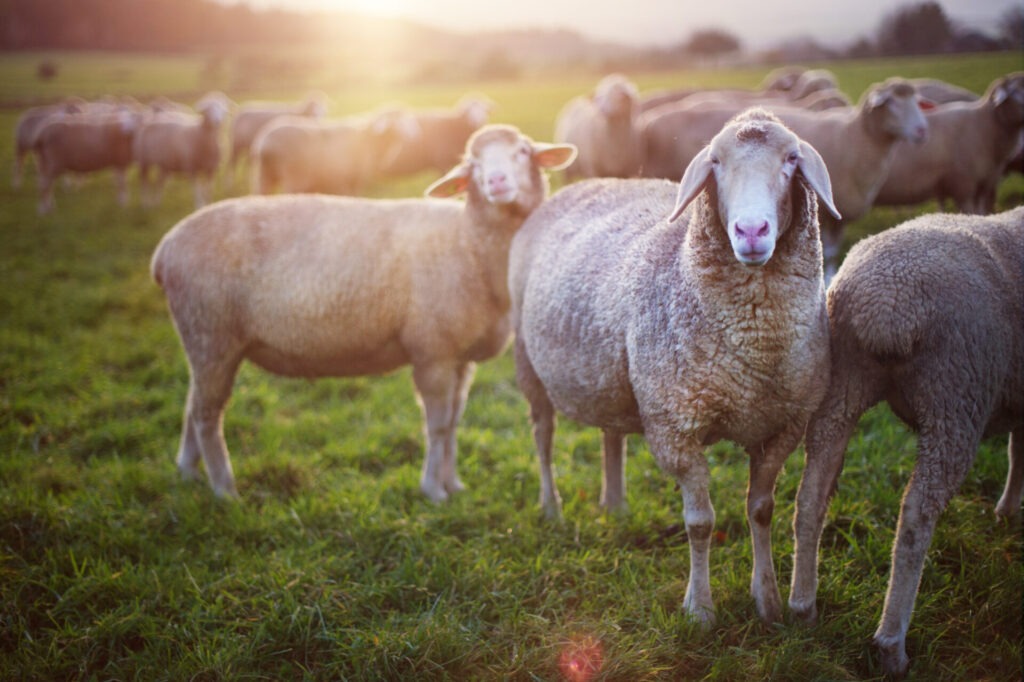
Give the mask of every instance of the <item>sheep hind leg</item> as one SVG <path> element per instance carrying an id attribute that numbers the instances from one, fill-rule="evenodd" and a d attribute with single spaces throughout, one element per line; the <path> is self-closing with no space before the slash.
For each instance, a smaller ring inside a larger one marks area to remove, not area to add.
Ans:
<path id="1" fill-rule="evenodd" d="M 922 424 L 918 446 L 918 458 L 902 501 L 892 556 L 890 577 L 881 618 L 873 639 L 881 655 L 882 666 L 886 675 L 901 677 L 907 672 L 909 661 L 905 647 L 906 637 L 920 583 L 925 558 L 939 517 L 960 486 L 972 463 L 980 440 L 980 433 L 969 427 L 966 432 L 957 432 L 965 426 L 947 421 L 943 423 Z"/>
<path id="2" fill-rule="evenodd" d="M 555 409 L 545 388 L 535 372 L 520 335 L 516 334 L 514 346 L 517 383 L 530 406 L 530 418 L 532 426 L 532 432 L 538 456 L 540 479 L 540 505 L 546 517 L 550 519 L 559 519 L 562 515 L 562 501 L 555 484 L 552 468 L 552 448 L 553 436 L 556 423 Z"/>
<path id="3" fill-rule="evenodd" d="M 602 452 L 602 465 L 603 469 L 601 499 L 600 504 L 609 511 L 618 512 L 626 512 L 628 508 L 625 491 L 625 436 L 618 432 L 605 429 L 603 433 Z"/>
<path id="4" fill-rule="evenodd" d="M 241 358 L 232 356 L 215 363 L 192 363 L 192 378 L 186 417 L 192 423 L 184 428 L 183 438 L 188 439 L 190 428 L 198 446 L 211 486 L 218 497 L 233 499 L 239 497 L 229 455 L 223 433 L 223 419 L 224 411 L 232 390 L 234 380 Z M 186 458 L 195 456 L 186 451 Z M 187 446 L 187 441 L 183 440 L 183 448 Z"/>
<path id="5" fill-rule="evenodd" d="M 465 486 L 460 479 L 457 472 L 457 427 L 464 412 L 469 391 L 475 372 L 475 363 L 467 363 L 459 368 L 456 372 L 456 383 L 452 405 L 450 409 L 451 419 L 449 433 L 445 443 L 444 456 L 441 468 L 441 480 L 446 491 L 450 494 L 456 494 L 465 490 Z"/>
<path id="6" fill-rule="evenodd" d="M 176 458 L 177 467 L 183 479 L 196 481 L 201 479 L 201 474 L 199 470 L 199 464 L 201 457 L 201 452 L 194 422 L 191 417 L 194 388 L 191 378 L 185 404 L 180 445 Z"/>
<path id="7" fill-rule="evenodd" d="M 1005 518 L 1011 517 L 1019 513 L 1024 489 L 1024 428 L 1020 428 L 1010 433 L 1008 448 L 1009 469 L 1004 489 L 995 511 L 998 516 Z"/>

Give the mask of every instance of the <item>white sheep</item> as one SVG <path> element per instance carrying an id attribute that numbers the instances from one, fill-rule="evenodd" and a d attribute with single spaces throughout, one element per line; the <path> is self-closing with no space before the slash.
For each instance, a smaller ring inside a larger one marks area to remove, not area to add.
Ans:
<path id="1" fill-rule="evenodd" d="M 142 115 L 136 111 L 125 110 L 114 113 L 80 113 L 48 116 L 35 134 L 32 145 L 38 171 L 39 213 L 46 214 L 54 208 L 53 185 L 57 178 L 66 173 L 87 173 L 110 169 L 114 172 L 118 201 L 122 206 L 127 203 L 126 172 L 132 161 L 133 140 L 139 129 Z"/>
<path id="2" fill-rule="evenodd" d="M 903 142 L 899 143 L 887 176 L 876 198 L 876 203 L 883 205 L 912 205 L 932 199 L 952 199 L 959 211 L 979 214 L 990 213 L 994 210 L 998 186 L 1014 156 L 1020 152 L 1024 119 L 1024 71 L 997 78 L 991 85 L 983 98 L 967 102 L 959 101 L 941 105 L 925 112 L 929 130 L 929 138 L 925 144 L 913 145 Z"/>
<path id="3" fill-rule="evenodd" d="M 311 92 L 301 102 L 278 102 L 250 101 L 240 104 L 232 119 L 230 153 L 227 165 L 228 178 L 233 178 L 240 161 L 247 158 L 253 142 L 260 130 L 270 122 L 281 117 L 292 116 L 306 117 L 317 120 L 323 118 L 327 112 L 327 96 L 321 92 Z"/>
<path id="4" fill-rule="evenodd" d="M 564 171 L 566 179 L 572 180 L 584 177 L 630 177 L 638 175 L 642 159 L 640 132 L 638 127 L 639 109 L 637 88 L 631 81 L 618 73 L 603 77 L 591 94 L 574 98 L 563 107 L 556 119 L 555 140 L 575 145 L 579 151 L 576 161 Z"/>
<path id="5" fill-rule="evenodd" d="M 442 173 L 457 163 L 465 147 L 466 142 L 472 134 L 486 123 L 495 103 L 481 95 L 467 95 L 459 100 L 452 109 L 431 109 L 413 110 L 409 112 L 410 119 L 407 133 L 398 150 L 382 170 L 383 175 L 394 177 L 409 175 L 429 170 Z"/>
<path id="6" fill-rule="evenodd" d="M 140 189 L 144 203 L 151 206 L 159 203 L 166 178 L 169 174 L 181 174 L 191 178 L 194 186 L 194 203 L 197 208 L 209 203 L 213 180 L 221 161 L 221 127 L 228 115 L 232 105 L 229 99 L 220 93 L 212 93 L 203 97 L 195 106 L 197 114 L 185 113 L 174 109 L 155 112 L 146 119 L 135 137 L 134 156 L 139 168 Z M 156 173 L 155 181 L 150 181 L 150 173 L 154 168 Z"/>
<path id="7" fill-rule="evenodd" d="M 678 187 L 664 180 L 587 180 L 564 187 L 533 214 L 513 240 L 509 268 L 517 380 L 528 401 L 540 462 L 542 507 L 549 516 L 559 516 L 561 503 L 551 473 L 551 447 L 556 411 L 604 431 L 602 504 L 612 509 L 624 507 L 624 434 L 643 432 L 658 464 L 680 482 L 692 562 L 684 609 L 703 623 L 714 620 L 707 555 L 715 517 L 708 493 L 709 471 L 702 449 L 723 438 L 735 441 L 749 452 L 751 477 L 746 505 L 755 549 L 751 589 L 761 617 L 771 622 L 781 618 L 781 603 L 771 557 L 769 529 L 775 479 L 785 459 L 801 440 L 806 422 L 826 389 L 820 375 L 828 368 L 827 326 L 817 213 L 818 198 L 833 211 L 828 173 L 818 153 L 763 110 L 753 110 L 730 122 L 688 166 Z"/>
<path id="8" fill-rule="evenodd" d="M 818 111 L 764 104 L 801 138 L 809 142 L 825 160 L 832 182 L 836 205 L 846 222 L 855 220 L 868 213 L 888 173 L 897 143 L 904 139 L 920 145 L 927 137 L 927 122 L 913 86 L 898 77 L 867 88 L 856 107 Z M 642 124 L 645 148 L 644 176 L 676 179 L 690 160 L 722 124 L 737 112 L 738 106 L 705 103 L 690 108 L 683 106 L 652 116 L 657 111 L 648 112 Z M 826 283 L 835 273 L 843 238 L 844 222 L 823 214 L 820 219 L 825 261 Z"/>
<path id="9" fill-rule="evenodd" d="M 30 107 L 21 113 L 16 122 L 14 132 L 14 159 L 12 177 L 12 186 L 16 188 L 21 186 L 23 178 L 25 160 L 32 151 L 36 135 L 45 123 L 55 117 L 84 111 L 87 103 L 79 98 L 69 98 L 57 104 Z"/>
<path id="10" fill-rule="evenodd" d="M 831 349 L 830 387 L 807 430 L 806 465 L 797 498 L 795 562 L 789 604 L 795 615 L 811 623 L 816 619 L 817 555 L 825 514 L 843 463 L 846 446 L 863 412 L 884 399 L 901 419 L 918 433 L 917 460 L 902 500 L 885 603 L 875 638 L 886 673 L 902 675 L 910 664 L 904 644 L 925 558 L 938 518 L 966 476 L 983 437 L 1010 432 L 1008 477 L 995 513 L 1005 517 L 1019 513 L 1024 481 L 1024 206 L 990 217 L 938 214 L 925 215 L 854 244 L 828 291 Z"/>
<path id="11" fill-rule="evenodd" d="M 404 141 L 416 134 L 415 124 L 405 109 L 389 108 L 378 112 L 344 118 L 318 121 L 306 118 L 288 117 L 277 119 L 261 130 L 252 144 L 252 193 L 269 194 L 278 190 L 288 193 L 307 193 L 316 192 L 353 195 L 360 193 L 395 157 Z"/>
<path id="12" fill-rule="evenodd" d="M 177 465 L 185 477 L 197 477 L 200 456 L 216 494 L 235 497 L 237 490 L 222 432 L 222 418 L 237 368 L 244 358 L 280 375 L 309 377 L 379 374 L 409 363 L 425 419 L 427 448 L 420 488 L 432 500 L 441 501 L 462 488 L 455 469 L 456 425 L 462 413 L 476 362 L 491 358 L 505 347 L 511 330 L 506 276 L 508 245 L 524 219 L 545 197 L 548 183 L 541 169 L 557 168 L 572 159 L 573 148 L 534 143 L 512 126 L 487 126 L 468 141 L 464 160 L 426 191 L 437 198 L 466 192 L 466 202 L 448 199 L 379 200 L 321 195 L 246 197 L 219 202 L 182 220 L 163 239 L 152 256 L 152 276 L 163 289 L 192 371 Z"/>

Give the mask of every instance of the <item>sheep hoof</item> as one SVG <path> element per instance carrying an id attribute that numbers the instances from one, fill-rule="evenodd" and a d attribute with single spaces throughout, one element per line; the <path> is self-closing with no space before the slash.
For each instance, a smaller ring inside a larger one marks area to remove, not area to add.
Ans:
<path id="1" fill-rule="evenodd" d="M 687 606 L 684 602 L 684 609 L 686 613 L 686 617 L 693 622 L 703 630 L 708 630 L 715 625 L 716 619 L 713 607 L 708 606 L 704 607 L 697 607 Z"/>
<path id="2" fill-rule="evenodd" d="M 885 675 L 891 678 L 900 679 L 906 676 L 909 668 L 909 659 L 905 651 L 904 643 L 901 639 L 876 635 L 874 642 L 880 653 L 882 666 Z"/>
<path id="3" fill-rule="evenodd" d="M 454 495 L 465 491 L 466 487 L 457 476 L 445 483 L 444 488 L 449 495 Z"/>
<path id="4" fill-rule="evenodd" d="M 217 498 L 228 501 L 240 501 L 240 496 L 233 481 L 230 485 L 214 487 L 214 492 Z"/>
<path id="5" fill-rule="evenodd" d="M 797 623 L 806 626 L 815 626 L 818 620 L 818 616 L 815 604 L 813 600 L 808 604 L 791 601 L 789 603 L 789 608 Z"/>
<path id="6" fill-rule="evenodd" d="M 1011 519 L 1019 513 L 1019 508 L 1011 504 L 1005 503 L 1001 500 L 997 505 L 995 509 L 995 513 L 999 521 L 1005 521 Z"/>
<path id="7" fill-rule="evenodd" d="M 422 493 L 434 503 L 441 504 L 447 501 L 450 496 L 443 486 L 433 481 L 421 481 L 420 488 Z"/>
<path id="8" fill-rule="evenodd" d="M 781 601 L 777 595 L 764 601 L 755 598 L 756 607 L 759 616 L 762 621 L 768 624 L 778 623 L 782 622 L 782 612 Z"/>

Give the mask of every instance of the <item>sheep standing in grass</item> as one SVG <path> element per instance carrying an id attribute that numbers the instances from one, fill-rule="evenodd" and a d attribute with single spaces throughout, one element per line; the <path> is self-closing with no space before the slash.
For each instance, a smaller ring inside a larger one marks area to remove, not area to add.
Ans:
<path id="1" fill-rule="evenodd" d="M 480 95 L 466 95 L 451 109 L 436 109 L 414 110 L 409 112 L 411 125 L 398 150 L 383 170 L 383 174 L 394 177 L 409 175 L 429 170 L 442 173 L 457 163 L 468 139 L 476 130 L 486 124 L 494 105 L 489 99 Z"/>
<path id="2" fill-rule="evenodd" d="M 197 114 L 184 113 L 176 110 L 159 111 L 148 117 L 136 135 L 134 146 L 134 155 L 139 168 L 140 189 L 144 203 L 153 207 L 160 202 L 164 182 L 169 174 L 182 174 L 191 178 L 194 185 L 194 205 L 198 208 L 209 202 L 213 180 L 221 160 L 221 127 L 230 110 L 230 100 L 220 93 L 211 93 L 200 100 L 196 105 Z M 155 183 L 150 181 L 150 173 L 154 168 L 156 173 Z"/>
<path id="3" fill-rule="evenodd" d="M 88 113 L 66 114 L 48 117 L 36 134 L 32 143 L 38 171 L 39 213 L 44 215 L 54 208 L 53 184 L 64 173 L 86 173 L 109 169 L 114 171 L 119 205 L 127 204 L 126 172 L 132 161 L 133 142 L 139 128 L 142 114 L 136 111 L 124 110 L 114 113 Z"/>
<path id="4" fill-rule="evenodd" d="M 248 157 L 251 145 L 261 129 L 276 119 L 289 116 L 305 117 L 316 120 L 321 119 L 327 113 L 327 98 L 322 92 L 310 93 L 302 102 L 288 103 L 253 101 L 245 102 L 240 105 L 232 120 L 230 153 L 227 165 L 228 178 L 234 178 L 238 164 L 242 160 Z"/>
<path id="5" fill-rule="evenodd" d="M 252 193 L 269 194 L 279 190 L 286 193 L 323 193 L 357 195 L 386 168 L 399 152 L 401 145 L 415 133 L 415 124 L 407 112 L 401 109 L 387 109 L 380 112 L 334 120 L 318 121 L 296 117 L 282 118 L 263 128 L 254 141 L 251 154 L 254 165 L 252 172 Z"/>
<path id="6" fill-rule="evenodd" d="M 1009 474 L 995 513 L 1004 517 L 1019 513 L 1024 476 L 1024 207 L 990 217 L 936 214 L 923 216 L 854 244 L 827 293 L 831 340 L 831 384 L 807 431 L 806 464 L 798 495 L 795 521 L 796 551 L 789 606 L 797 616 L 812 622 L 816 619 L 817 553 L 825 514 L 842 466 L 846 446 L 862 413 L 884 399 L 898 416 L 918 433 L 917 461 L 903 497 L 893 553 L 891 574 L 883 612 L 875 637 L 887 673 L 900 675 L 908 668 L 905 641 L 926 554 L 938 517 L 964 480 L 983 437 L 1010 431 Z"/>
<path id="7" fill-rule="evenodd" d="M 58 104 L 31 107 L 20 114 L 15 125 L 14 134 L 14 158 L 12 178 L 12 186 L 18 188 L 22 185 L 25 160 L 32 151 L 37 133 L 47 122 L 63 115 L 83 112 L 88 103 L 78 98 L 69 98 Z"/>
<path id="8" fill-rule="evenodd" d="M 819 154 L 766 112 L 756 109 L 730 122 L 686 169 L 679 187 L 662 180 L 588 180 L 566 187 L 537 210 L 513 241 L 509 269 L 517 380 L 528 401 L 540 462 L 542 507 L 549 516 L 559 516 L 561 503 L 551 473 L 551 449 L 556 410 L 604 431 L 604 506 L 624 507 L 624 434 L 643 432 L 659 465 L 681 483 L 692 566 L 683 608 L 702 622 L 714 620 L 707 556 L 715 517 L 708 493 L 709 473 L 703 447 L 724 438 L 741 444 L 751 456 L 747 507 L 754 547 L 752 590 L 760 616 L 769 622 L 781 619 L 781 603 L 771 556 L 769 529 L 775 480 L 785 459 L 801 440 L 807 420 L 826 389 L 820 378 L 828 366 L 828 338 L 817 214 L 818 198 L 833 211 L 829 178 Z"/>
<path id="9" fill-rule="evenodd" d="M 642 159 L 640 139 L 638 93 L 634 84 L 623 76 L 615 74 L 603 78 L 590 96 L 573 98 L 560 112 L 556 121 L 555 140 L 573 144 L 580 150 L 576 160 L 565 172 L 566 180 L 572 180 L 584 177 L 629 177 L 638 175 Z"/>
<path id="10" fill-rule="evenodd" d="M 573 148 L 534 143 L 511 126 L 488 126 L 469 139 L 464 160 L 427 191 L 434 197 L 466 192 L 466 203 L 449 199 L 374 200 L 318 195 L 247 197 L 217 203 L 184 219 L 163 238 L 152 259 L 152 276 L 163 289 L 192 371 L 177 465 L 185 477 L 196 477 L 201 456 L 214 491 L 221 496 L 238 495 L 222 431 L 222 418 L 238 365 L 245 359 L 280 375 L 303 377 L 376 375 L 411 363 L 415 387 L 425 415 L 427 450 L 420 487 L 427 496 L 439 502 L 463 487 L 456 474 L 455 429 L 464 407 L 475 364 L 502 351 L 511 331 L 506 275 L 508 247 L 516 230 L 547 194 L 546 168 L 557 168 L 572 159 Z"/>

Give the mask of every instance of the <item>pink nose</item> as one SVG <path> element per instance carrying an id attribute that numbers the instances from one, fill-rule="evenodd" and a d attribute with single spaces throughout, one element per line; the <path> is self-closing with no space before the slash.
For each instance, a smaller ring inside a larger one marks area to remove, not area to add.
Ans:
<path id="1" fill-rule="evenodd" d="M 493 191 L 499 191 L 507 188 L 507 175 L 502 172 L 496 172 L 488 176 L 487 181 L 488 187 Z"/>
<path id="2" fill-rule="evenodd" d="M 747 221 L 739 220 L 734 225 L 737 236 L 750 242 L 768 236 L 770 229 L 767 220 L 751 220 Z"/>

